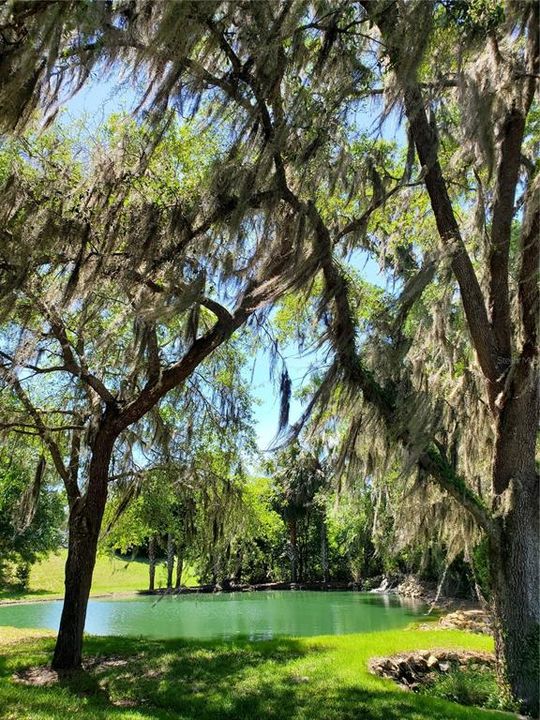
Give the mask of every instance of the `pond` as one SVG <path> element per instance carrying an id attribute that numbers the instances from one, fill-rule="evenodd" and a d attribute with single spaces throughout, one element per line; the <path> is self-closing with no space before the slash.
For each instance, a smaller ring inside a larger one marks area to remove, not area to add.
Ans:
<path id="1" fill-rule="evenodd" d="M 417 602 L 390 596 L 352 592 L 262 591 L 249 593 L 228 593 L 208 595 L 139 596 L 119 599 L 93 599 L 89 603 L 85 629 L 87 633 L 102 635 L 124 635 L 163 638 L 230 638 L 243 635 L 253 639 L 271 638 L 277 635 L 290 635 L 303 636 L 368 632 L 404 627 L 425 610 L 425 606 Z M 0 625 L 23 627 L 58 629 L 62 605 L 59 601 L 0 605 Z"/>

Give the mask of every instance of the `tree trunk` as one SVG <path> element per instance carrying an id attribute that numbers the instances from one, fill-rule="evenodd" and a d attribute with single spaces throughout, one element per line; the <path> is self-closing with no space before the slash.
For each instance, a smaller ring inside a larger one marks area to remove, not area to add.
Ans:
<path id="1" fill-rule="evenodd" d="M 172 590 L 173 584 L 174 558 L 174 546 L 172 537 L 171 533 L 168 533 L 167 538 L 167 590 Z"/>
<path id="2" fill-rule="evenodd" d="M 149 564 L 149 591 L 152 592 L 155 590 L 155 583 L 156 561 L 156 536 L 152 535 L 149 540 L 148 550 Z"/>
<path id="3" fill-rule="evenodd" d="M 290 520 L 288 524 L 289 528 L 289 551 L 291 567 L 291 583 L 297 583 L 297 567 L 298 559 L 297 536 L 296 520 Z"/>
<path id="4" fill-rule="evenodd" d="M 108 483 L 108 472 L 114 439 L 102 438 L 94 447 L 90 464 L 87 490 L 84 496 L 77 498 L 70 509 L 69 522 L 68 553 L 65 569 L 65 590 L 62 614 L 52 663 L 52 667 L 57 670 L 70 670 L 80 667 L 82 651 L 83 635 L 88 601 L 96 557 L 99 534 L 107 497 Z"/>
<path id="5" fill-rule="evenodd" d="M 327 535 L 327 531 L 326 522 L 324 515 L 322 515 L 321 520 L 321 556 L 322 578 L 323 582 L 327 584 L 329 577 L 328 549 Z"/>
<path id="6" fill-rule="evenodd" d="M 181 588 L 181 584 L 183 569 L 183 556 L 182 549 L 179 544 L 177 547 L 177 562 L 176 577 L 175 588 L 180 591 Z"/>
<path id="7" fill-rule="evenodd" d="M 235 568 L 233 576 L 235 583 L 239 584 L 241 582 L 243 567 L 243 553 L 239 548 L 236 554 L 236 561 Z"/>
<path id="8" fill-rule="evenodd" d="M 514 696 L 536 718 L 539 708 L 539 685 L 538 681 L 540 628 L 539 563 L 540 552 L 539 541 L 540 526 L 539 495 L 539 480 L 535 466 L 535 443 L 538 420 L 538 397 L 536 383 L 510 397 L 499 418 L 493 472 L 493 487 L 495 495 L 495 528 L 490 539 L 490 559 L 493 595 L 497 665 L 499 675 Z"/>

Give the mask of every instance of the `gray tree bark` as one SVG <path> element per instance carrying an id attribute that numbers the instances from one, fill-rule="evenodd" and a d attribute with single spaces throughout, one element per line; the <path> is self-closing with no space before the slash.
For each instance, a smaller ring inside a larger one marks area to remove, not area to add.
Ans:
<path id="1" fill-rule="evenodd" d="M 149 558 L 149 591 L 152 592 L 155 590 L 155 583 L 156 561 L 156 538 L 153 534 L 149 540 L 148 552 Z"/>

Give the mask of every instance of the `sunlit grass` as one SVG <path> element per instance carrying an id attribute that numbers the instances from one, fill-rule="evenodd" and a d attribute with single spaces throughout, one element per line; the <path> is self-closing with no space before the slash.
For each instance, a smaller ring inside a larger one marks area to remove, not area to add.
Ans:
<path id="1" fill-rule="evenodd" d="M 94 572 L 91 595 L 96 595 L 114 593 L 121 593 L 145 590 L 148 586 L 148 561 L 141 559 L 127 560 L 107 555 L 98 556 Z M 34 565 L 31 571 L 28 592 L 19 593 L 10 591 L 0 591 L 0 599 L 35 599 L 41 596 L 52 599 L 62 597 L 64 586 L 64 569 L 67 551 L 63 549 L 56 554 L 52 554 L 45 560 Z M 166 570 L 163 563 L 158 565 L 156 572 L 156 588 L 166 586 Z M 196 579 L 190 568 L 185 569 L 182 582 L 187 585 L 196 585 Z"/>
<path id="2" fill-rule="evenodd" d="M 463 648 L 485 651 L 492 648 L 491 638 L 457 631 L 400 630 L 376 633 L 312 638 L 282 638 L 261 642 L 243 640 L 207 642 L 180 640 L 159 641 L 122 638 L 87 638 L 85 646 L 86 658 L 94 663 L 89 669 L 50 687 L 29 687 L 15 683 L 12 674 L 27 667 L 47 664 L 54 643 L 50 637 L 13 642 L 0 646 L 0 717 L 4 720 L 63 720 L 75 716 L 80 720 L 173 720 L 460 720 L 501 720 L 501 713 L 465 707 L 444 700 L 402 691 L 392 682 L 371 675 L 366 668 L 369 657 L 437 647 Z M 27 632 L 12 630 L 10 639 L 25 638 Z M 109 662 L 101 665 L 95 662 L 109 658 Z"/>

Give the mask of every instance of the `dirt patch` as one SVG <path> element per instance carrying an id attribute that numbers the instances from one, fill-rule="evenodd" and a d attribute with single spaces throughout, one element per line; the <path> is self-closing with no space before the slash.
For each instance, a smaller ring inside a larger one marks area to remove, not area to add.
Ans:
<path id="1" fill-rule="evenodd" d="M 38 666 L 29 668 L 16 672 L 12 677 L 13 681 L 19 683 L 30 686 L 50 686 L 67 679 L 71 678 L 75 673 L 81 671 L 56 671 L 47 666 Z M 134 658 L 128 658 L 116 656 L 90 658 L 83 662 L 82 671 L 90 671 L 94 672 L 103 669 L 122 667 L 128 665 Z"/>
<path id="2" fill-rule="evenodd" d="M 124 708 L 133 708 L 138 707 L 140 703 L 133 699 L 125 698 L 115 699 L 111 700 L 111 704 L 117 707 Z"/>
<path id="3" fill-rule="evenodd" d="M 64 675 L 57 672 L 48 667 L 41 666 L 43 667 L 35 667 L 26 669 L 18 672 L 13 675 L 14 682 L 30 686 L 50 686 L 56 684 Z"/>
<path id="4" fill-rule="evenodd" d="M 122 667 L 127 665 L 139 658 L 135 656 L 128 658 L 121 656 L 113 656 L 101 657 L 97 656 L 86 659 L 83 663 L 83 669 L 88 670 L 103 669 L 115 667 Z"/>

